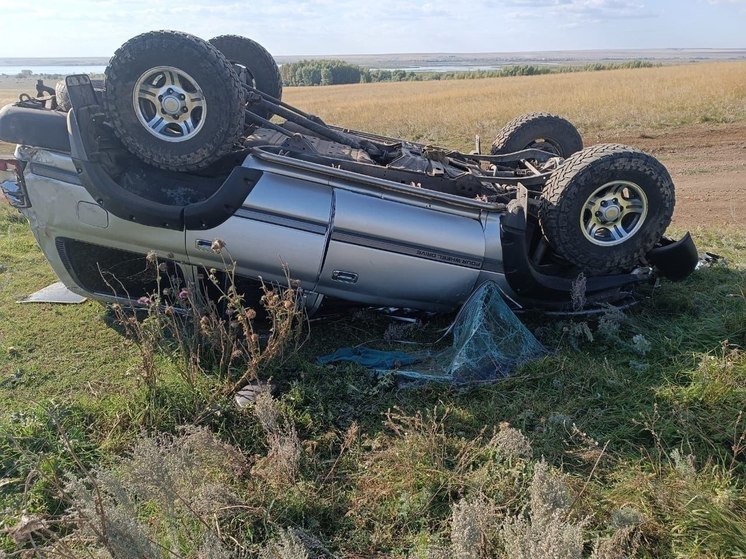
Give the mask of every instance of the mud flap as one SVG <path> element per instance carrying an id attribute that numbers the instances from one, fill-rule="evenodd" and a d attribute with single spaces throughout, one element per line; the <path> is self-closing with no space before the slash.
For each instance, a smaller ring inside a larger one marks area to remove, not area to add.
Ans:
<path id="1" fill-rule="evenodd" d="M 687 232 L 682 239 L 677 241 L 663 236 L 658 246 L 652 249 L 646 256 L 647 261 L 664 277 L 672 281 L 681 281 L 690 275 L 696 268 L 699 258 L 697 250 L 689 232 Z"/>

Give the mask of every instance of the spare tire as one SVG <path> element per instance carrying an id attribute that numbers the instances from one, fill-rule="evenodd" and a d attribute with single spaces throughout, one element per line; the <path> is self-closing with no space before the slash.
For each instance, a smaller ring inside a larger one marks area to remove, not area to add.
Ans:
<path id="1" fill-rule="evenodd" d="M 673 181 L 665 167 L 653 157 L 633 148 L 614 144 L 600 144 L 581 151 L 568 158 L 550 177 L 542 192 L 539 219 L 543 234 L 557 253 L 589 275 L 599 275 L 628 272 L 637 266 L 660 239 L 671 220 L 675 202 Z"/>
<path id="2" fill-rule="evenodd" d="M 115 133 L 130 152 L 152 165 L 173 171 L 194 171 L 204 168 L 231 151 L 241 135 L 244 118 L 244 91 L 230 62 L 212 45 L 196 36 L 174 31 L 154 31 L 135 36 L 117 50 L 106 68 L 106 89 L 104 93 L 104 109 Z"/>
<path id="3" fill-rule="evenodd" d="M 55 88 L 55 93 L 57 104 L 57 109 L 66 112 L 72 108 L 67 91 L 66 81 L 62 80 L 56 83 Z M 91 79 L 90 82 L 96 92 L 99 93 L 103 92 L 105 85 L 105 81 L 102 79 Z"/>
<path id="4" fill-rule="evenodd" d="M 236 35 L 221 35 L 208 41 L 219 50 L 231 63 L 240 65 L 246 68 L 247 83 L 258 90 L 279 100 L 282 95 L 282 82 L 279 69 L 272 55 L 258 43 L 245 37 Z M 270 111 L 260 108 L 256 108 L 251 111 L 264 118 L 268 118 L 272 116 Z"/>
<path id="5" fill-rule="evenodd" d="M 559 116 L 547 113 L 529 113 L 513 119 L 504 126 L 493 143 L 491 151 L 492 155 L 510 153 L 531 148 L 547 151 L 561 157 L 566 158 L 583 148 L 582 139 L 574 125 L 567 120 Z"/>

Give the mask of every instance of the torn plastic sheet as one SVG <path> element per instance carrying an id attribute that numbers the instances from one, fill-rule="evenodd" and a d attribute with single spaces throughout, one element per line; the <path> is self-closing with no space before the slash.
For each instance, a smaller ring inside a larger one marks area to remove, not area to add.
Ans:
<path id="1" fill-rule="evenodd" d="M 343 348 L 333 354 L 319 357 L 317 362 L 324 363 L 343 360 L 357 362 L 380 373 L 393 373 L 404 378 L 448 382 L 457 384 L 490 381 L 509 376 L 519 365 L 547 354 L 546 350 L 510 309 L 501 295 L 499 287 L 493 282 L 485 282 L 466 301 L 448 331 L 453 334 L 452 346 L 437 352 L 387 352 L 365 348 Z M 377 364 L 396 363 L 396 367 L 377 366 Z"/>

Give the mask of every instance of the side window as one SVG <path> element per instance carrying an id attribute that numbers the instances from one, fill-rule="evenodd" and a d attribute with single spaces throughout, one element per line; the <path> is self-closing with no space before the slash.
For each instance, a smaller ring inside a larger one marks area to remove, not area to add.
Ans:
<path id="1" fill-rule="evenodd" d="M 66 238 L 57 238 L 56 242 L 58 251 L 67 270 L 79 285 L 90 292 L 129 298 L 134 299 L 154 293 L 158 289 L 159 279 L 161 288 L 183 286 L 184 282 L 182 270 L 174 261 L 159 260 L 157 264 L 161 264 L 160 269 L 155 262 L 148 262 L 147 255 L 112 248 Z"/>

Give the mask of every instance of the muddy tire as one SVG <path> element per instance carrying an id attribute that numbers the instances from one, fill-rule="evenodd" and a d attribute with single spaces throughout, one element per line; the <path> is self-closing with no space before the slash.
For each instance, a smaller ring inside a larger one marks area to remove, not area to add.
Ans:
<path id="1" fill-rule="evenodd" d="M 247 71 L 247 83 L 253 87 L 277 99 L 281 99 L 282 93 L 282 82 L 279 69 L 272 55 L 258 43 L 248 38 L 236 35 L 222 35 L 209 40 L 210 44 L 214 45 L 232 64 L 238 64 L 245 67 Z M 263 109 L 255 109 L 255 113 L 265 118 L 271 118 L 271 112 Z"/>
<path id="2" fill-rule="evenodd" d="M 539 149 L 553 153 L 561 157 L 566 158 L 582 149 L 582 138 L 574 125 L 564 118 L 547 113 L 530 113 L 516 118 L 506 124 L 500 132 L 493 143 L 491 151 L 492 155 L 510 153 L 531 148 Z"/>
<path id="3" fill-rule="evenodd" d="M 240 138 L 244 119 L 244 92 L 233 66 L 214 46 L 196 36 L 174 31 L 153 31 L 136 36 L 117 50 L 106 68 L 106 89 L 103 96 L 105 111 L 115 133 L 129 150 L 148 164 L 174 171 L 195 171 L 206 167 L 231 151 Z"/>
<path id="4" fill-rule="evenodd" d="M 57 104 L 57 109 L 66 112 L 72 108 L 67 91 L 66 81 L 62 80 L 56 83 L 55 88 L 55 93 Z M 101 79 L 90 79 L 91 83 L 94 89 L 97 93 L 102 93 L 105 87 L 105 81 Z"/>
<path id="5" fill-rule="evenodd" d="M 673 182 L 666 168 L 653 157 L 633 148 L 614 144 L 600 144 L 581 151 L 568 158 L 550 177 L 542 193 L 539 219 L 543 234 L 557 253 L 589 275 L 599 275 L 628 272 L 636 267 L 661 237 L 671 220 L 675 203 Z"/>

